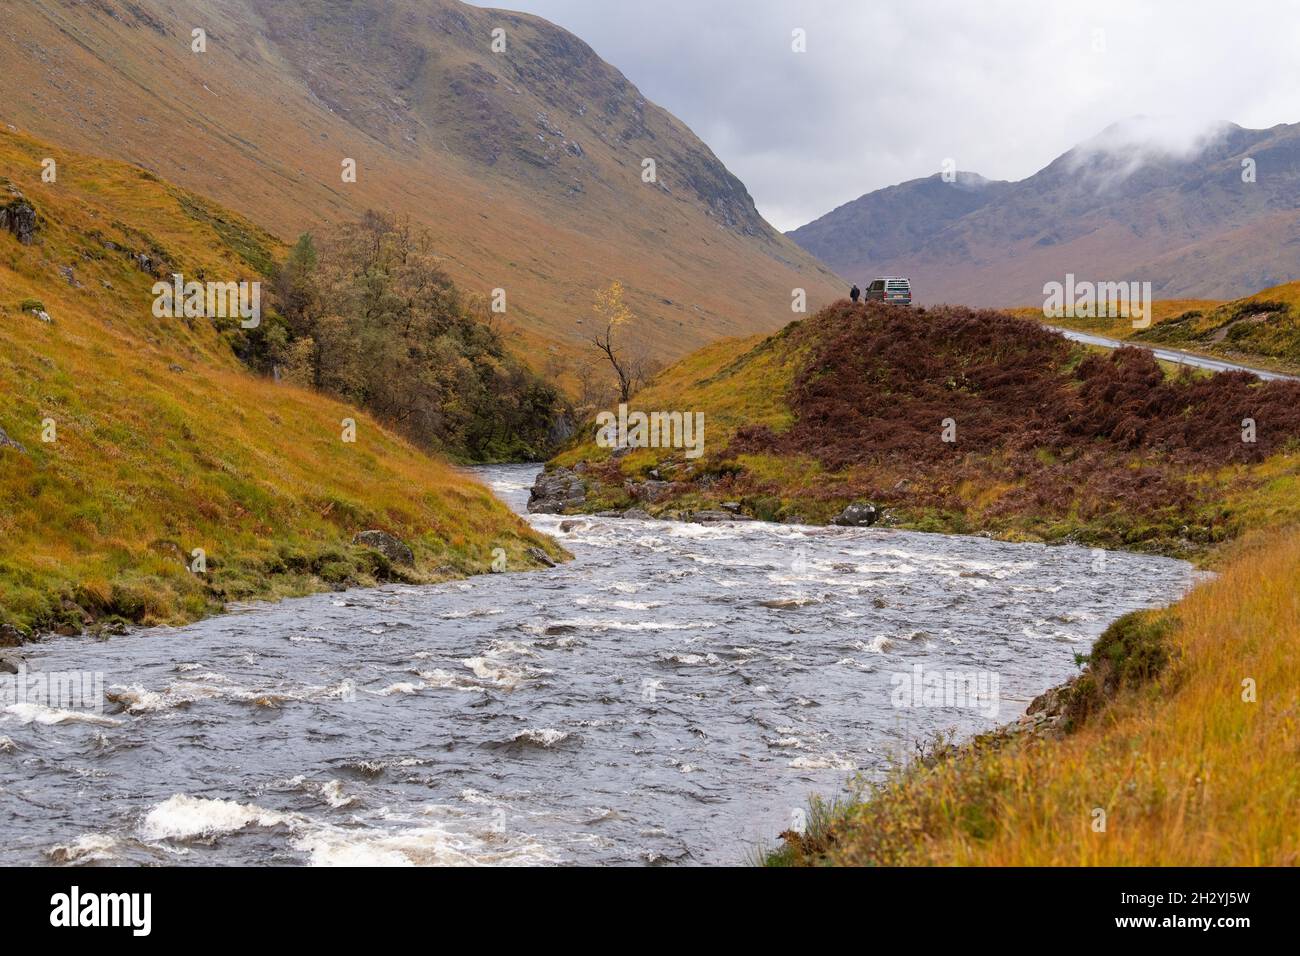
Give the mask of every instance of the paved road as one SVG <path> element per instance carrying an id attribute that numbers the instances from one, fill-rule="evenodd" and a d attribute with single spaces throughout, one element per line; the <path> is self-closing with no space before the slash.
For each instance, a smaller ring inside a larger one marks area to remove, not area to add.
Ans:
<path id="1" fill-rule="evenodd" d="M 1281 380 L 1300 381 L 1300 376 L 1268 371 L 1226 361 L 1176 350 L 1157 347 L 1153 348 L 1142 343 L 1128 342 L 1055 326 L 1047 326 L 1074 341 L 1107 348 L 1116 348 L 1124 346 L 1133 346 L 1150 349 L 1157 359 L 1218 372 L 1239 370 L 1249 372 L 1265 380 Z"/>

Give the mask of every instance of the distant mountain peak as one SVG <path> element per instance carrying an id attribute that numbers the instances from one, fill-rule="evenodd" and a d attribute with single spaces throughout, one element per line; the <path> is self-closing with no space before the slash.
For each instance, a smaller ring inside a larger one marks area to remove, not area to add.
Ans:
<path id="1" fill-rule="evenodd" d="M 1254 131 L 1226 121 L 1206 123 L 1167 117 L 1135 116 L 1111 124 L 1021 182 L 990 182 L 974 174 L 959 173 L 952 184 L 936 175 L 871 192 L 790 233 L 791 238 L 845 276 L 900 274 L 912 276 L 916 301 L 1005 306 L 1031 304 L 1041 299 L 1042 284 L 1070 273 L 1096 279 L 1151 281 L 1159 296 L 1230 299 L 1300 275 L 1300 124 Z"/>

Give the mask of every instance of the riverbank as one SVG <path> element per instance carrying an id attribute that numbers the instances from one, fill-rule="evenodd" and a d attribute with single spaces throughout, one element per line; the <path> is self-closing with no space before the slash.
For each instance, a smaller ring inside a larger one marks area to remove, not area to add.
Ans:
<path id="1" fill-rule="evenodd" d="M 194 865 L 258 863 L 736 865 L 749 847 L 786 829 L 810 792 L 836 793 L 853 770 L 879 776 L 895 748 L 957 722 L 965 735 L 992 731 L 1020 700 L 1074 672 L 1073 659 L 1115 614 L 1165 603 L 1186 591 L 1194 576 L 1186 563 L 1143 555 L 1109 554 L 1103 574 L 1088 548 L 999 543 L 983 538 L 749 522 L 708 525 L 534 514 L 531 522 L 574 556 L 546 574 L 505 573 L 416 588 L 399 584 L 251 606 L 180 628 L 136 632 L 99 643 L 56 638 L 28 648 L 31 672 L 101 671 L 107 699 L 103 714 L 0 707 L 0 765 L 23 769 L 24 787 L 0 789 L 0 816 L 9 821 L 0 862 Z M 892 680 L 916 666 L 961 672 L 986 669 L 992 659 L 1001 675 L 1001 716 L 991 700 L 957 713 L 891 707 Z M 507 506 L 522 511 L 537 468 L 506 466 L 474 470 Z M 54 757 L 71 752 L 93 775 L 99 800 L 86 800 L 85 778 Z"/>
<path id="2" fill-rule="evenodd" d="M 1061 703 L 1063 717 L 1052 733 L 1003 733 L 979 737 L 963 746 L 937 749 L 866 787 L 861 800 L 832 808 L 819 803 L 804 834 L 788 833 L 782 846 L 765 857 L 769 865 L 1294 866 L 1300 863 L 1300 778 L 1294 756 L 1300 744 L 1300 681 L 1294 658 L 1300 645 L 1300 533 L 1264 532 L 1232 548 L 1220 574 L 1169 609 L 1121 619 L 1098 642 L 1085 675 L 1065 691 L 1077 701 Z"/>
<path id="3" fill-rule="evenodd" d="M 1217 547 L 1250 529 L 1300 520 L 1300 415 L 1300 384 L 1169 372 L 1142 350 L 1100 355 L 1036 324 L 1001 313 L 857 306 L 844 302 L 767 338 L 715 344 L 668 369 L 633 399 L 633 411 L 673 410 L 705 417 L 704 455 L 692 459 L 679 447 L 604 448 L 591 433 L 551 461 L 543 508 L 578 514 L 629 510 L 662 517 L 744 518 L 814 524 L 859 521 L 912 530 L 989 535 L 1006 540 L 1070 542 L 1211 561 Z"/>
<path id="4" fill-rule="evenodd" d="M 283 251 L 278 241 L 247 221 L 136 167 L 72 153 L 15 133 L 0 133 L 0 212 L 0 398 L 0 644 L 13 646 L 41 633 L 74 633 L 189 622 L 220 611 L 227 602 L 267 599 L 388 581 L 428 582 L 488 571 L 499 557 L 511 568 L 544 566 L 537 553 L 559 561 L 564 552 L 494 499 L 486 488 L 343 401 L 247 372 L 236 353 L 245 336 L 266 333 L 271 319 L 248 331 L 233 317 L 156 316 L 154 282 L 173 274 L 261 283 Z M 403 547 L 369 547 L 364 532 L 383 532 Z M 42 159 L 57 161 L 57 182 L 42 181 Z"/>

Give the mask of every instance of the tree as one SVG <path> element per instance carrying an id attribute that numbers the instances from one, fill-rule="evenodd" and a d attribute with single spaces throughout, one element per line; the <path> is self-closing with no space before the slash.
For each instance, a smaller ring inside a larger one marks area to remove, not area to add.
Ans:
<path id="1" fill-rule="evenodd" d="M 620 401 L 626 404 L 636 381 L 635 362 L 624 354 L 624 350 L 615 344 L 615 332 L 630 324 L 635 317 L 624 301 L 624 291 L 621 282 L 614 280 L 606 290 L 596 290 L 594 309 L 605 331 L 596 333 L 592 342 L 610 364 L 618 380 Z"/>
<path id="2" fill-rule="evenodd" d="M 429 233 L 389 214 L 369 212 L 363 218 L 299 240 L 276 276 L 273 287 L 277 324 L 253 345 L 258 349 L 245 360 L 294 384 L 308 384 L 366 409 L 425 446 L 467 459 L 548 458 L 552 423 L 567 410 L 562 395 L 508 354 L 499 335 L 445 274 Z"/>

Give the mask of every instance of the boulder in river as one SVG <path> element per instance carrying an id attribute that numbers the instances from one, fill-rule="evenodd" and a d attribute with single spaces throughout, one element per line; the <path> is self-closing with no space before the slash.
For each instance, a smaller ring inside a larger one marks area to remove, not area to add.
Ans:
<path id="1" fill-rule="evenodd" d="M 728 511 L 709 509 L 690 512 L 690 521 L 694 523 L 716 523 L 742 521 L 751 520 L 743 516 L 734 514 Z"/>
<path id="2" fill-rule="evenodd" d="M 833 524 L 841 526 L 856 527 L 868 527 L 874 525 L 880 516 L 879 510 L 872 504 L 865 502 L 854 502 L 848 506 L 837 516 L 833 520 Z"/>
<path id="3" fill-rule="evenodd" d="M 358 533 L 353 540 L 353 544 L 371 548 L 380 552 L 394 564 L 409 566 L 414 566 L 414 556 L 410 547 L 399 539 L 388 533 L 381 530 L 368 530 Z"/>
<path id="4" fill-rule="evenodd" d="M 557 567 L 556 562 L 539 547 L 534 546 L 528 548 L 526 553 L 535 560 L 547 567 Z"/>
<path id="5" fill-rule="evenodd" d="M 563 466 L 539 474 L 530 493 L 528 508 L 529 513 L 544 513 L 557 514 L 582 506 L 586 499 L 586 484 L 571 470 Z"/>

